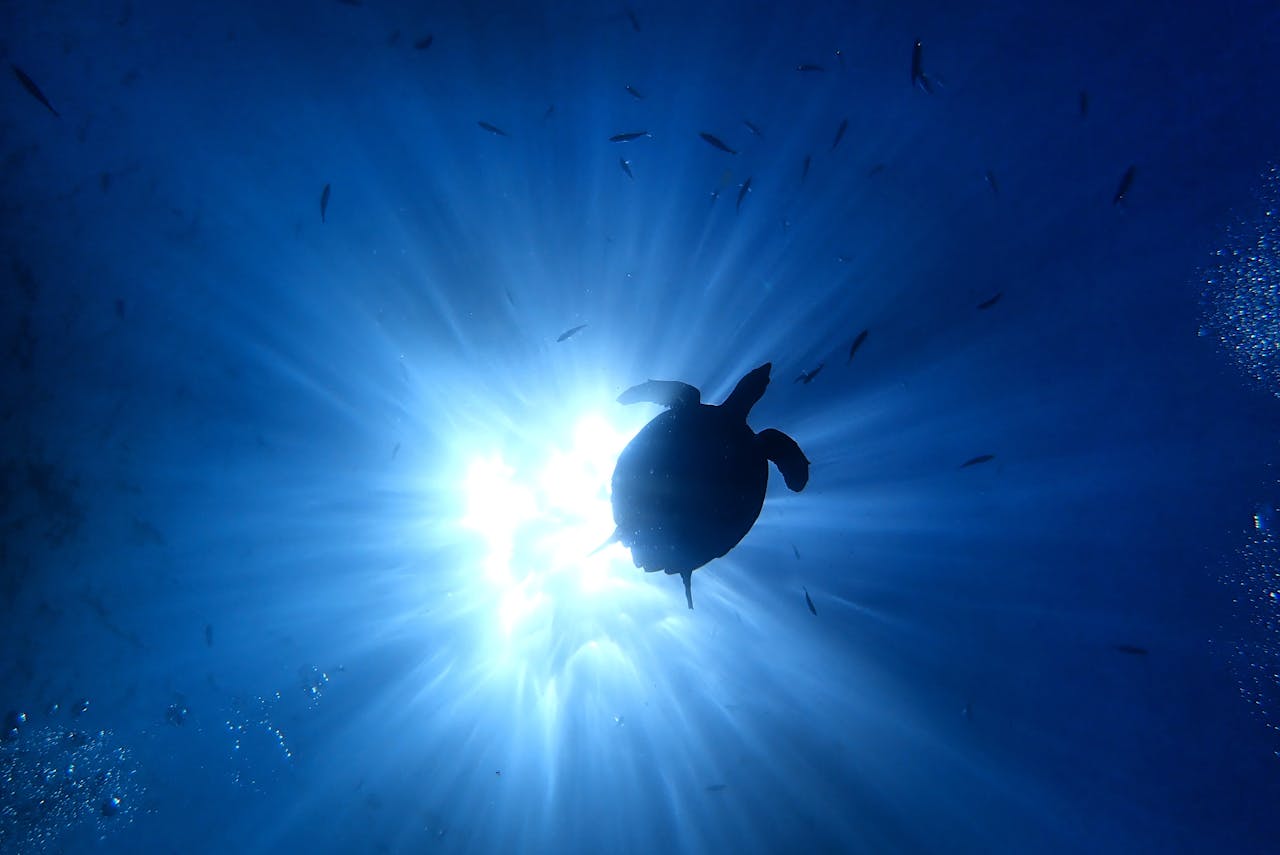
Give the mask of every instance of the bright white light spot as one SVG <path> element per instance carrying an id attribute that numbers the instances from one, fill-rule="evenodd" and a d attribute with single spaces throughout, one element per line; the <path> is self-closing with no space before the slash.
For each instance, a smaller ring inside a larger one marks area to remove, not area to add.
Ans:
<path id="1" fill-rule="evenodd" d="M 575 601 L 634 585 L 635 578 L 611 571 L 611 560 L 626 554 L 616 546 L 595 555 L 590 554 L 614 532 L 609 485 L 616 458 L 631 437 L 598 414 L 581 418 L 565 438 L 524 444 L 518 458 L 499 451 L 473 460 L 465 472 L 462 525 L 483 537 L 483 575 L 496 594 L 497 622 L 504 638 L 548 628 L 557 609 L 581 605 Z"/>

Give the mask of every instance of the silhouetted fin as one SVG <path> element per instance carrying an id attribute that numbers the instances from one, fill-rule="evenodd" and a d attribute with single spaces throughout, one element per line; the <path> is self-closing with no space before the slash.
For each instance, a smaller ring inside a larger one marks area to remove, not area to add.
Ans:
<path id="1" fill-rule="evenodd" d="M 734 416 L 745 420 L 752 407 L 758 402 L 764 393 L 770 381 L 771 363 L 765 363 L 747 374 L 739 381 L 735 388 L 721 406 Z"/>
<path id="2" fill-rule="evenodd" d="M 788 488 L 795 492 L 799 492 L 806 486 L 809 476 L 809 462 L 798 445 L 792 438 L 778 430 L 770 428 L 757 433 L 767 458 L 775 464 L 783 476 Z"/>
<path id="3" fill-rule="evenodd" d="M 696 405 L 700 403 L 700 391 L 695 387 L 679 381 L 649 380 L 623 392 L 616 400 L 623 405 L 648 401 L 669 408 L 680 406 Z"/>
<path id="4" fill-rule="evenodd" d="M 693 603 L 691 591 L 691 570 L 685 570 L 681 574 L 684 584 L 688 608 L 691 610 L 693 609 Z"/>

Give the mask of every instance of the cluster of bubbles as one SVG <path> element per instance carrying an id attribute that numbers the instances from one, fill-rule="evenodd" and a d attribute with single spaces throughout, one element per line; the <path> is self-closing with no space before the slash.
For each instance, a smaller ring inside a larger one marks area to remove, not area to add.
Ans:
<path id="1" fill-rule="evenodd" d="M 1237 611 L 1256 631 L 1256 637 L 1238 640 L 1234 646 L 1235 670 L 1241 694 L 1280 742 L 1280 532 L 1277 528 L 1277 508 L 1265 504 L 1255 511 L 1253 528 L 1238 551 L 1224 580 L 1234 591 Z M 1280 758 L 1280 748 L 1275 755 Z"/>
<path id="2" fill-rule="evenodd" d="M 1280 397 L 1280 167 L 1272 166 L 1263 174 L 1258 200 L 1260 210 L 1251 218 L 1238 222 L 1227 231 L 1226 246 L 1215 253 L 1215 261 L 1204 273 L 1203 307 L 1205 320 L 1199 334 L 1215 336 L 1240 370 L 1266 392 Z M 1237 612 L 1252 633 L 1233 642 L 1234 661 L 1240 692 L 1268 728 L 1280 736 L 1280 534 L 1275 503 L 1258 505 L 1250 529 L 1224 575 L 1223 582 L 1233 591 Z"/>
<path id="3" fill-rule="evenodd" d="M 46 721 L 36 725 L 23 711 L 7 712 L 0 735 L 0 852 L 51 851 L 63 844 L 71 833 L 89 828 L 99 839 L 133 821 L 144 793 L 129 749 L 115 741 L 110 731 L 81 729 L 57 722 L 58 705 L 51 705 Z M 87 710 L 87 700 L 74 705 L 72 712 Z"/>
<path id="4" fill-rule="evenodd" d="M 263 775 L 272 776 L 294 760 L 294 750 L 292 744 L 278 723 L 282 718 L 297 715 L 298 694 L 276 691 L 267 696 L 257 696 L 237 702 L 223 724 L 231 739 L 231 757 L 234 768 L 233 779 L 237 785 L 261 790 Z M 329 671 L 313 665 L 299 669 L 302 707 L 309 712 L 317 708 L 331 680 Z M 262 763 L 264 759 L 274 756 L 283 764 Z M 186 710 L 178 705 L 184 719 Z"/>
<path id="5" fill-rule="evenodd" d="M 1273 394 L 1280 395 L 1280 167 L 1273 166 L 1264 174 L 1260 194 L 1261 212 L 1254 218 L 1237 223 L 1228 230 L 1226 246 L 1214 254 L 1216 260 L 1204 272 L 1203 306 L 1205 320 L 1199 334 L 1217 338 L 1244 373 Z"/>

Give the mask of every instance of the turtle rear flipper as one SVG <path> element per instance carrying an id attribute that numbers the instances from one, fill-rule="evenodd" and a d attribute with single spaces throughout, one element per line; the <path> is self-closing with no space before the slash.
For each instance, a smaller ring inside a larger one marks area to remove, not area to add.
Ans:
<path id="1" fill-rule="evenodd" d="M 757 435 L 767 458 L 774 463 L 782 475 L 788 488 L 798 493 L 806 486 L 809 476 L 809 462 L 798 445 L 792 438 L 778 430 L 770 428 L 762 431 Z"/>
<path id="2" fill-rule="evenodd" d="M 618 403 L 625 404 L 649 402 L 670 408 L 681 406 L 696 405 L 700 403 L 700 391 L 695 387 L 679 381 L 649 380 L 644 383 L 632 387 L 623 392 L 617 399 Z"/>

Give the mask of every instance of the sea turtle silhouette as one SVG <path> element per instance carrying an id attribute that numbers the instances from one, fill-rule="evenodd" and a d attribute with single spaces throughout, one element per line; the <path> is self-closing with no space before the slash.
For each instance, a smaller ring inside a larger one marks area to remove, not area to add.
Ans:
<path id="1" fill-rule="evenodd" d="M 773 428 L 754 433 L 746 421 L 750 410 L 763 395 L 770 381 L 771 363 L 766 363 L 745 375 L 722 405 L 703 405 L 698 388 L 678 381 L 651 380 L 624 391 L 618 403 L 652 402 L 669 408 L 644 426 L 620 454 L 612 478 L 612 506 L 616 529 L 612 538 L 630 549 L 635 566 L 682 576 L 688 607 L 692 609 L 691 572 L 728 552 L 742 540 L 758 518 L 766 492 L 769 460 L 777 466 L 790 490 L 803 490 L 809 478 L 809 462 L 794 439 Z"/>

